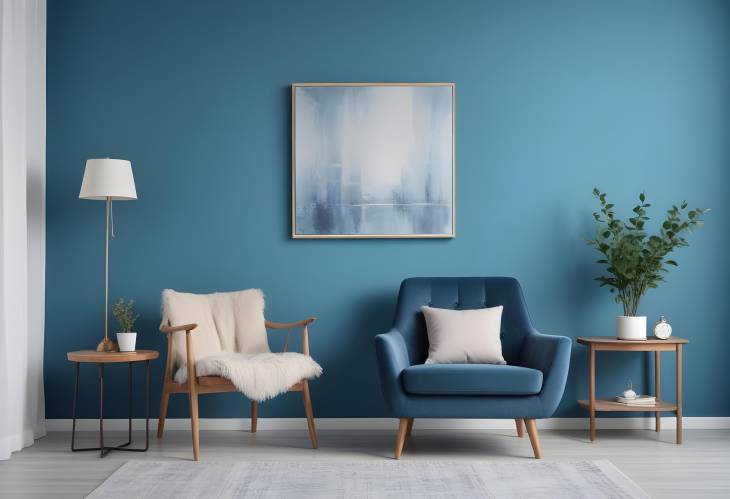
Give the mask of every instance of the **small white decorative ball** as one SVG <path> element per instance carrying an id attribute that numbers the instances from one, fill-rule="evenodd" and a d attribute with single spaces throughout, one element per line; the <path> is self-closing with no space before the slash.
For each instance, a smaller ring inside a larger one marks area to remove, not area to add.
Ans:
<path id="1" fill-rule="evenodd" d="M 659 339 L 665 340 L 669 338 L 672 333 L 672 329 L 671 325 L 667 322 L 666 317 L 662 315 L 659 320 L 656 324 L 654 328 L 654 335 Z"/>

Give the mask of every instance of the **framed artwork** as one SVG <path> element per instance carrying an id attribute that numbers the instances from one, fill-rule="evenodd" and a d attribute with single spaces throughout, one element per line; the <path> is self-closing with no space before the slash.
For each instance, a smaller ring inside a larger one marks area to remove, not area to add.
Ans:
<path id="1" fill-rule="evenodd" d="M 452 238 L 455 234 L 455 97 L 454 83 L 297 83 L 292 85 L 292 238 Z"/>

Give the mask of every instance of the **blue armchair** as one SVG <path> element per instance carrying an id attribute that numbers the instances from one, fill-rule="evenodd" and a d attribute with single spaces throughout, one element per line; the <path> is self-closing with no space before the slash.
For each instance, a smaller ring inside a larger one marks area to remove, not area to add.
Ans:
<path id="1" fill-rule="evenodd" d="M 570 360 L 571 340 L 566 337 L 540 334 L 533 328 L 525 305 L 521 288 L 516 279 L 503 277 L 471 277 L 467 278 L 412 278 L 404 280 L 401 284 L 393 327 L 389 332 L 377 335 L 375 340 L 379 374 L 384 397 L 392 414 L 400 420 L 394 458 L 399 459 L 415 418 L 468 418 L 515 419 L 519 437 L 524 436 L 523 421 L 527 428 L 535 457 L 539 459 L 541 454 L 535 419 L 551 417 L 560 402 L 566 382 Z M 504 305 L 501 327 L 502 350 L 508 365 L 476 364 L 424 364 L 428 353 L 428 339 L 422 309 L 423 305 L 451 309 L 473 309 Z"/>

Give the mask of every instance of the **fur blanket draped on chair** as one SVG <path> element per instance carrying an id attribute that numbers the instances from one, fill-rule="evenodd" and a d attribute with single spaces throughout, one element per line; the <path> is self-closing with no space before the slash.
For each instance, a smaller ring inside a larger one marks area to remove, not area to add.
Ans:
<path id="1" fill-rule="evenodd" d="M 264 297 L 260 289 L 251 289 L 242 291 L 201 295 L 163 290 L 163 323 L 176 324 L 197 324 L 197 328 L 191 333 L 197 376 L 220 376 L 229 379 L 241 393 L 253 401 L 264 401 L 283 393 L 301 380 L 319 377 L 322 373 L 322 367 L 310 356 L 294 352 L 272 353 L 269 348 L 264 316 Z M 173 340 L 173 350 L 176 369 L 174 380 L 179 383 L 187 382 L 186 348 L 184 335 L 177 335 Z"/>

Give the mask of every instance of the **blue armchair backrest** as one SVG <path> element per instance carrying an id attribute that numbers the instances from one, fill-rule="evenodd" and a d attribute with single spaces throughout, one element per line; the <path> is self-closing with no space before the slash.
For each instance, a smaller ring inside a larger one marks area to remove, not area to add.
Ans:
<path id="1" fill-rule="evenodd" d="M 501 336 L 503 355 L 508 364 L 518 364 L 524 337 L 531 331 L 532 327 L 519 283 L 516 279 L 505 277 L 473 277 L 451 278 L 440 277 L 438 278 L 410 278 L 403 281 L 399 293 L 394 323 L 394 327 L 400 331 L 406 343 L 411 364 L 420 364 L 426 360 L 428 352 L 428 341 L 425 323 L 421 307 L 425 305 L 432 307 L 459 310 L 474 309 L 504 305 L 501 326 Z"/>

